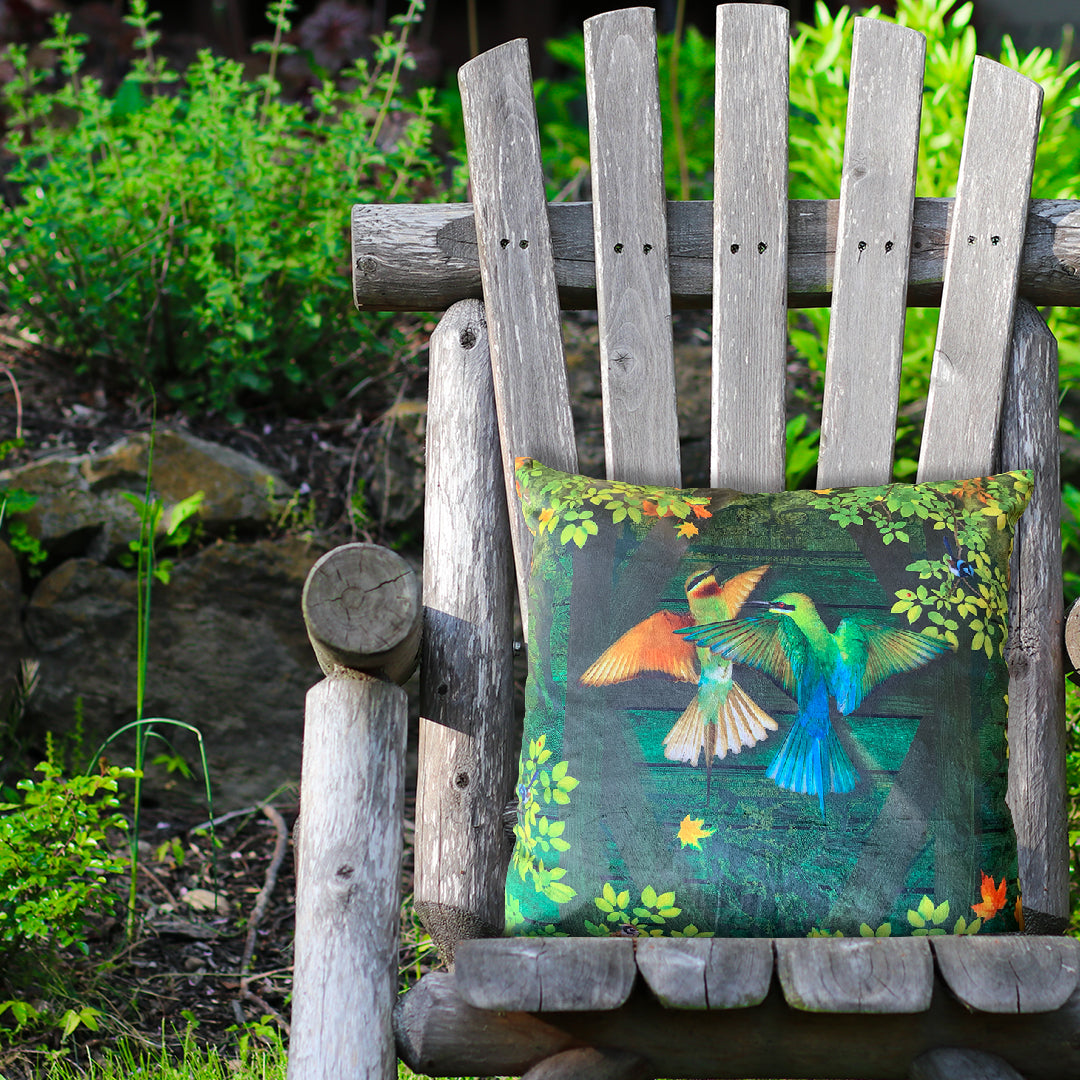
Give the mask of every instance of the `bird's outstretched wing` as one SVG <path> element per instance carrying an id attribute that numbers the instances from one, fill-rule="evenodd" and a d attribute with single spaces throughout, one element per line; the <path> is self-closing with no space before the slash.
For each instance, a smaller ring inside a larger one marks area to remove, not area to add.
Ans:
<path id="1" fill-rule="evenodd" d="M 699 675 L 695 647 L 674 632 L 694 624 L 688 613 L 682 615 L 667 611 L 659 611 L 633 627 L 613 643 L 580 677 L 582 685 L 601 686 L 628 680 L 645 673 L 664 673 L 684 681 L 697 683 Z"/>
<path id="2" fill-rule="evenodd" d="M 698 646 L 710 648 L 714 653 L 727 659 L 762 671 L 774 679 L 793 697 L 797 698 L 797 688 L 810 657 L 806 637 L 796 630 L 787 615 L 766 614 L 720 622 L 675 631 Z"/>
<path id="3" fill-rule="evenodd" d="M 829 687 L 842 714 L 847 714 L 854 710 L 871 690 L 887 678 L 922 666 L 951 648 L 946 641 L 908 630 L 889 627 L 850 615 L 841 622 L 834 636 L 841 660 L 829 674 Z"/>

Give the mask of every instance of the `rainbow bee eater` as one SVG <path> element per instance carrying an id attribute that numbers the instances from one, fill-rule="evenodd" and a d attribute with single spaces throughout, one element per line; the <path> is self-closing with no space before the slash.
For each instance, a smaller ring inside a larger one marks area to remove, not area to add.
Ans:
<path id="1" fill-rule="evenodd" d="M 697 693 L 663 740 L 665 758 L 695 766 L 703 755 L 706 774 L 706 804 L 709 797 L 713 761 L 761 741 L 778 728 L 777 722 L 760 708 L 732 679 L 732 662 L 707 648 L 695 646 L 678 634 L 683 630 L 735 618 L 768 566 L 748 570 L 725 581 L 720 578 L 718 565 L 690 575 L 684 585 L 690 613 L 684 615 L 662 609 L 633 627 L 612 644 L 580 677 L 580 683 L 590 686 L 609 685 L 654 672 L 697 684 Z"/>
<path id="2" fill-rule="evenodd" d="M 796 701 L 798 711 L 794 723 L 766 775 L 787 790 L 818 796 L 821 819 L 825 821 L 825 792 L 849 793 L 860 778 L 837 736 L 830 717 L 830 698 L 842 715 L 849 715 L 877 685 L 894 675 L 919 668 L 950 648 L 944 640 L 884 625 L 860 616 L 848 616 L 830 633 L 809 596 L 793 591 L 769 601 L 749 601 L 752 605 L 768 607 L 766 613 L 675 631 L 700 646 L 705 646 L 727 660 L 757 668 L 779 683 Z"/>

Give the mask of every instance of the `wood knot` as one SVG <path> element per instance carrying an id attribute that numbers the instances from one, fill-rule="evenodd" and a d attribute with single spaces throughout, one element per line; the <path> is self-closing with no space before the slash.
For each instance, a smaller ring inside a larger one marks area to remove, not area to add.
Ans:
<path id="1" fill-rule="evenodd" d="M 470 782 L 468 774 L 462 770 L 454 777 L 454 785 L 460 789 L 464 789 L 468 787 Z"/>
<path id="2" fill-rule="evenodd" d="M 357 259 L 356 267 L 358 271 L 366 276 L 374 275 L 378 269 L 378 261 L 372 254 L 364 255 Z"/>

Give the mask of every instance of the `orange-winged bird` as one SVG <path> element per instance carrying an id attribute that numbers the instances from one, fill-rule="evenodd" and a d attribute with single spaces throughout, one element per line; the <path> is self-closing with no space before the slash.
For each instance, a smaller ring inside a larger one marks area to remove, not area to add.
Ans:
<path id="1" fill-rule="evenodd" d="M 817 795 L 822 818 L 825 822 L 825 791 L 848 793 L 855 787 L 859 777 L 830 722 L 830 696 L 843 716 L 851 713 L 874 687 L 895 674 L 917 669 L 950 648 L 946 641 L 907 630 L 889 627 L 860 616 L 846 616 L 833 633 L 828 630 L 809 596 L 793 591 L 770 601 L 749 601 L 769 609 L 766 613 L 675 631 L 700 646 L 706 646 L 722 658 L 756 668 L 773 678 L 797 701 L 798 714 L 767 775 L 784 789 Z"/>
<path id="2" fill-rule="evenodd" d="M 735 618 L 768 566 L 761 566 L 722 581 L 717 566 L 690 575 L 684 583 L 690 614 L 661 610 L 633 627 L 612 644 L 580 677 L 582 685 L 599 686 L 625 681 L 647 673 L 665 673 L 683 681 L 698 683 L 698 692 L 664 739 L 665 758 L 696 766 L 702 754 L 706 771 L 706 803 L 709 795 L 713 757 L 722 759 L 762 740 L 779 726 L 732 680 L 732 662 L 677 635 L 685 629 Z"/>

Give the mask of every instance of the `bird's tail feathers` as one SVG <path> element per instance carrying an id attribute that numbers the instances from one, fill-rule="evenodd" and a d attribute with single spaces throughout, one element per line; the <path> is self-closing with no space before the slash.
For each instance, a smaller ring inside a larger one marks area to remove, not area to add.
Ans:
<path id="1" fill-rule="evenodd" d="M 822 801 L 826 792 L 847 793 L 854 789 L 859 779 L 858 774 L 831 725 L 823 736 L 813 733 L 808 723 L 799 717 L 794 724 L 780 750 L 765 774 L 782 788 L 805 794 L 817 794 Z"/>
<path id="2" fill-rule="evenodd" d="M 751 697 L 736 684 L 732 682 L 715 723 L 702 711 L 699 695 L 695 697 L 663 740 L 666 759 L 696 765 L 704 752 L 708 766 L 713 756 L 722 760 L 730 753 L 737 754 L 745 747 L 751 746 L 761 741 L 778 728 L 777 722 L 756 704 Z"/>

